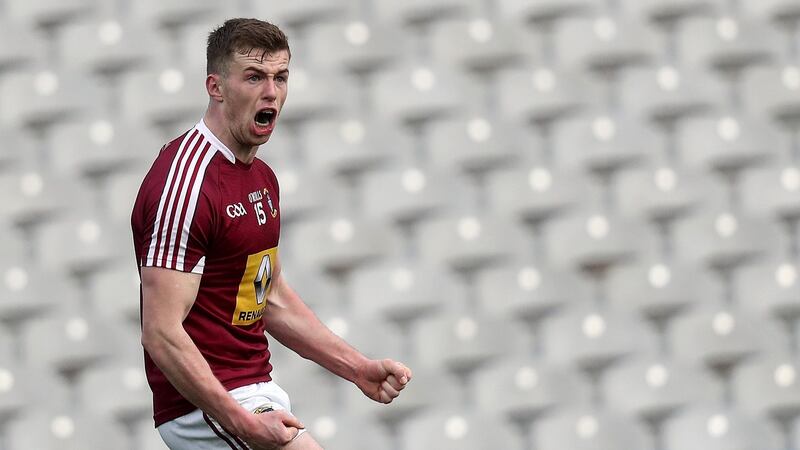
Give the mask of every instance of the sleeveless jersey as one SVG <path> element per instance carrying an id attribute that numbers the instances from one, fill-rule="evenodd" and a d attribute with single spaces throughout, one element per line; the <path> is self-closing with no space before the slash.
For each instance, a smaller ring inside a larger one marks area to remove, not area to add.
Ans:
<path id="1" fill-rule="evenodd" d="M 136 256 L 140 267 L 159 267 L 202 275 L 195 302 L 182 325 L 209 364 L 213 373 L 228 390 L 253 383 L 271 380 L 270 354 L 261 319 L 266 310 L 280 234 L 279 192 L 276 176 L 269 166 L 257 158 L 249 166 L 237 160 L 232 152 L 214 136 L 201 120 L 193 129 L 164 146 L 144 179 L 135 202 L 131 219 Z M 156 426 L 193 411 L 196 407 L 181 396 L 145 351 L 145 371 L 153 393 L 154 417 Z"/>

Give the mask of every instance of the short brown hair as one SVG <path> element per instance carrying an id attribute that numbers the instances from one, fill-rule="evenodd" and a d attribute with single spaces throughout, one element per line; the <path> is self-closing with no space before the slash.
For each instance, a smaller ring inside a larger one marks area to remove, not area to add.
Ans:
<path id="1" fill-rule="evenodd" d="M 285 50 L 291 55 L 287 37 L 276 25 L 258 19 L 237 18 L 227 20 L 223 25 L 210 33 L 207 42 L 207 74 L 216 73 L 226 75 L 230 63 L 235 51 L 246 55 L 254 50 L 263 51 L 265 55 Z"/>

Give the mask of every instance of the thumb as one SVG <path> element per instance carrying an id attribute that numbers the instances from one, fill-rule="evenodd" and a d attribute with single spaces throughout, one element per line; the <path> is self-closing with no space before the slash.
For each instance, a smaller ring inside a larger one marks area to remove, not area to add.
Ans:
<path id="1" fill-rule="evenodd" d="M 280 419 L 283 424 L 288 427 L 294 427 L 300 429 L 305 427 L 299 420 L 299 419 L 292 415 L 284 411 L 280 411 Z"/>

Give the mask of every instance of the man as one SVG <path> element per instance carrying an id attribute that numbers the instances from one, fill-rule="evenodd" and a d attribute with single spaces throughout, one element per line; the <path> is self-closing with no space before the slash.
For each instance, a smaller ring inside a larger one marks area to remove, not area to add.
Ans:
<path id="1" fill-rule="evenodd" d="M 274 172 L 255 155 L 260 145 L 269 141 L 287 95 L 290 53 L 286 36 L 275 25 L 253 19 L 232 19 L 210 34 L 208 41 L 206 87 L 210 100 L 205 116 L 193 129 L 164 146 L 141 185 L 131 218 L 141 280 L 142 341 L 147 375 L 153 394 L 156 426 L 170 449 L 321 449 L 291 412 L 287 394 L 270 379 L 271 368 L 265 331 L 292 350 L 353 383 L 373 400 L 389 404 L 411 379 L 411 370 L 393 360 L 369 360 L 323 326 L 282 277 L 278 248 L 280 225 L 279 187 Z"/>

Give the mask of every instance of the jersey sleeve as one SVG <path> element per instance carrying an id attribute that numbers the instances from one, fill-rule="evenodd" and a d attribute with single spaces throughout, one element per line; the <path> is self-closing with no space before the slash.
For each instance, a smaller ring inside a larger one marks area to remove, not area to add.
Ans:
<path id="1" fill-rule="evenodd" d="M 212 194 L 203 188 L 203 176 L 193 176 L 171 180 L 167 177 L 153 177 L 153 180 L 145 180 L 139 193 L 132 218 L 138 262 L 141 267 L 159 267 L 200 274 L 204 271 L 205 257 L 213 238 L 215 227 L 215 221 Z"/>

